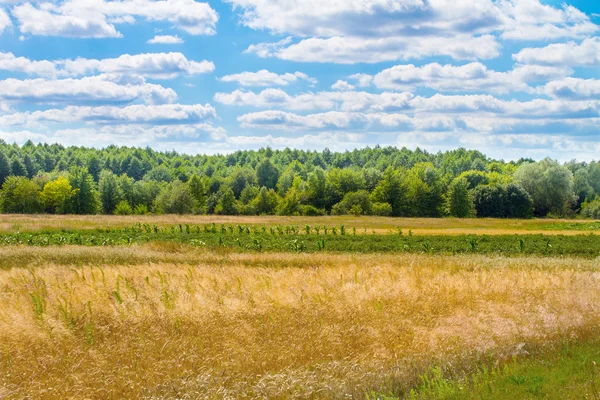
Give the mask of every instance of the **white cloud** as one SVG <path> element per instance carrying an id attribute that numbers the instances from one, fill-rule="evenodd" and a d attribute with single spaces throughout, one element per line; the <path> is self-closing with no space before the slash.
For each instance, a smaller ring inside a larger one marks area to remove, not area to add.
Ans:
<path id="1" fill-rule="evenodd" d="M 600 37 L 595 37 L 583 40 L 580 44 L 573 42 L 553 44 L 540 48 L 525 48 L 513 55 L 513 59 L 518 62 L 527 64 L 550 65 L 581 66 L 600 66 Z"/>
<path id="2" fill-rule="evenodd" d="M 216 110 L 210 105 L 186 105 L 176 104 L 150 105 L 136 104 L 123 107 L 107 106 L 94 107 L 70 106 L 60 109 L 52 109 L 40 111 L 17 113 L 0 116 L 0 125 L 4 126 L 17 125 L 35 125 L 41 122 L 60 123 L 77 123 L 81 122 L 99 124 L 151 124 L 156 125 L 179 124 L 195 124 L 216 118 Z"/>
<path id="3" fill-rule="evenodd" d="M 123 37 L 115 28 L 115 24 L 134 23 L 136 18 L 143 18 L 149 21 L 168 21 L 176 27 L 193 35 L 212 35 L 216 33 L 216 24 L 218 20 L 218 15 L 208 4 L 191 0 L 129 0 L 115 1 L 97 0 L 93 1 L 85 0 L 66 0 L 59 4 L 44 3 L 37 7 L 28 3 L 14 7 L 12 13 L 19 22 L 19 27 L 22 33 L 45 36 L 59 36 L 84 38 L 117 37 Z"/>
<path id="4" fill-rule="evenodd" d="M 561 38 L 583 38 L 597 32 L 599 28 L 585 14 L 570 6 L 559 8 L 543 4 L 538 0 L 354 0 L 323 0 L 317 5 L 312 2 L 290 2 L 286 0 L 227 0 L 241 11 L 242 23 L 253 29 L 270 31 L 277 34 L 287 34 L 304 39 L 295 44 L 291 44 L 291 39 L 278 43 L 262 43 L 248 47 L 248 51 L 263 57 L 274 57 L 296 61 L 345 63 L 389 61 L 440 55 L 460 59 L 488 59 L 498 56 L 500 47 L 493 35 L 499 33 L 503 39 L 522 40 L 543 40 Z"/>
<path id="5" fill-rule="evenodd" d="M 430 115 L 487 115 L 499 119 L 513 118 L 522 119 L 567 119 L 600 117 L 600 100 L 588 101 L 578 101 L 558 99 L 554 100 L 535 99 L 530 101 L 502 100 L 490 95 L 456 95 L 452 96 L 437 94 L 430 97 L 415 96 L 410 93 L 384 92 L 380 94 L 353 91 L 343 92 L 329 92 L 307 93 L 291 96 L 279 89 L 266 89 L 259 93 L 236 91 L 229 93 L 216 93 L 215 101 L 222 104 L 248 107 L 265 108 L 280 110 L 310 111 L 317 110 L 331 110 L 355 113 L 358 112 L 375 114 L 388 113 L 392 115 L 398 112 L 407 115 L 425 114 Z"/>
<path id="6" fill-rule="evenodd" d="M 532 41 L 533 40 L 548 40 L 562 38 L 583 38 L 598 32 L 599 27 L 590 21 L 589 17 L 574 7 L 563 4 L 562 8 L 556 8 L 550 5 L 544 5 L 538 0 L 513 0 L 498 2 L 498 6 L 508 18 L 505 20 L 501 35 L 503 39 Z"/>
<path id="7" fill-rule="evenodd" d="M 17 57 L 10 53 L 4 53 L 0 52 L 0 70 L 3 70 L 13 72 L 21 72 L 32 75 L 36 75 L 46 77 L 51 77 L 56 76 L 57 72 L 56 67 L 54 63 L 46 60 L 40 61 L 35 61 L 22 57 Z"/>
<path id="8" fill-rule="evenodd" d="M 375 94 L 364 92 L 347 91 L 343 92 L 333 92 L 303 93 L 292 97 L 280 89 L 266 89 L 258 93 L 237 90 L 231 93 L 216 93 L 214 97 L 215 101 L 224 105 L 249 106 L 260 108 L 275 108 L 293 110 L 321 110 L 337 109 L 347 111 L 363 111 L 367 110 L 375 112 L 406 109 L 413 95 L 409 93 L 393 93 L 387 92 L 379 94 Z"/>
<path id="9" fill-rule="evenodd" d="M 155 37 L 147 41 L 148 44 L 180 44 L 184 43 L 183 39 L 176 35 L 175 36 L 171 35 L 156 35 Z"/>
<path id="10" fill-rule="evenodd" d="M 280 129 L 319 129 L 323 130 L 342 129 L 368 129 L 375 125 L 397 128 L 410 123 L 410 118 L 402 114 L 371 114 L 348 112 L 341 112 L 333 111 L 325 113 L 302 115 L 281 111 L 268 110 L 254 113 L 248 113 L 237 118 L 242 127 L 256 127 Z"/>
<path id="11" fill-rule="evenodd" d="M 384 70 L 372 77 L 372 82 L 376 87 L 385 89 L 408 90 L 418 87 L 425 87 L 441 91 L 448 91 L 455 92 L 470 91 L 504 93 L 511 91 L 530 91 L 529 84 L 547 81 L 568 76 L 574 71 L 567 68 L 562 68 L 542 66 L 518 66 L 514 69 L 506 72 L 499 72 L 491 70 L 481 63 L 476 62 L 458 66 L 433 63 L 418 67 L 412 64 L 395 66 Z M 360 76 L 364 83 L 371 81 L 363 76 Z"/>
<path id="12" fill-rule="evenodd" d="M 56 10 L 58 11 L 58 7 L 48 3 L 45 8 L 37 8 L 28 3 L 14 7 L 11 14 L 19 21 L 19 28 L 22 33 L 43 36 L 57 36 L 87 38 L 118 38 L 122 37 L 115 27 L 106 20 L 106 16 L 97 12 L 92 12 L 87 15 L 78 13 L 76 14 L 64 14 L 59 12 L 51 12 Z"/>
<path id="13" fill-rule="evenodd" d="M 1 7 L 0 9 L 0 34 L 8 27 L 12 26 L 12 23 L 9 16 L 8 15 Z"/>
<path id="14" fill-rule="evenodd" d="M 69 104 L 92 103 L 128 103 L 136 101 L 143 101 L 151 104 L 172 102 L 178 97 L 172 89 L 153 84 L 149 84 L 139 77 L 134 79 L 118 75 L 98 75 L 100 76 L 87 77 L 79 79 L 60 79 L 56 80 L 34 79 L 23 80 L 9 79 L 0 81 L 0 100 L 13 101 L 32 103 L 64 103 Z"/>
<path id="15" fill-rule="evenodd" d="M 355 86 L 350 84 L 346 81 L 342 80 L 339 80 L 330 87 L 335 90 L 346 91 L 354 90 L 355 88 Z"/>
<path id="16" fill-rule="evenodd" d="M 296 82 L 300 79 L 308 82 L 312 84 L 316 84 L 317 80 L 308 76 L 304 73 L 300 72 L 280 74 L 274 73 L 264 69 L 256 72 L 245 72 L 223 76 L 219 80 L 223 82 L 234 82 L 242 86 L 250 87 L 285 86 Z"/>
<path id="17" fill-rule="evenodd" d="M 213 72 L 215 68 L 214 63 L 205 60 L 200 62 L 189 60 L 181 53 L 152 53 L 132 55 L 124 54 L 117 58 L 99 60 L 82 58 L 51 61 L 46 60 L 34 61 L 24 57 L 17 57 L 10 53 L 0 53 L 0 70 L 15 72 L 21 72 L 31 75 L 36 75 L 44 77 L 69 76 L 79 76 L 97 73 L 103 73 L 135 75 L 157 79 L 171 79 L 183 75 L 193 75 Z"/>
<path id="18" fill-rule="evenodd" d="M 558 98 L 578 100 L 584 99 L 597 100 L 600 98 L 600 80 L 594 79 L 568 78 L 565 79 L 548 82 L 545 86 L 538 88 L 538 93 L 544 94 L 554 98 Z"/>
<path id="19" fill-rule="evenodd" d="M 329 62 L 345 64 L 362 63 L 376 63 L 395 60 L 418 59 L 434 56 L 447 56 L 461 60 L 491 59 L 500 55 L 499 51 L 501 47 L 493 35 L 486 35 L 477 37 L 463 35 L 450 38 L 442 37 L 394 37 L 372 38 L 341 37 L 304 39 L 297 43 L 292 43 L 288 40 L 275 43 L 262 43 L 250 46 L 245 52 L 254 53 L 261 57 L 274 57 L 292 61 L 325 63 Z"/>
<path id="20" fill-rule="evenodd" d="M 151 53 L 134 55 L 124 54 L 117 58 L 100 60 L 79 58 L 74 60 L 66 60 L 57 62 L 64 70 L 68 75 L 85 75 L 91 73 L 114 73 L 138 75 L 150 78 L 161 79 L 171 79 L 176 77 L 181 74 L 193 75 L 213 72 L 215 68 L 214 63 L 207 61 L 198 62 L 189 60 L 181 53 L 175 53 Z"/>

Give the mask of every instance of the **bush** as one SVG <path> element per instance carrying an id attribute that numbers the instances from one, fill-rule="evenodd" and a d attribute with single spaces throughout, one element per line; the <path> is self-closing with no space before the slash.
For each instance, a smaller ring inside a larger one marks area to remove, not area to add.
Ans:
<path id="1" fill-rule="evenodd" d="M 586 218 L 593 219 L 597 220 L 600 219 L 600 199 L 597 199 L 593 201 L 588 203 L 589 202 L 584 202 L 582 206 L 582 208 L 581 215 Z"/>
<path id="2" fill-rule="evenodd" d="M 140 205 L 135 206 L 134 210 L 134 214 L 137 215 L 145 215 L 149 214 L 149 211 L 147 206 L 143 204 L 138 204 Z"/>
<path id="3" fill-rule="evenodd" d="M 321 216 L 326 215 L 326 211 L 324 209 L 320 209 L 311 205 L 302 205 L 300 208 L 302 217 L 303 216 Z"/>
<path id="4" fill-rule="evenodd" d="M 369 193 L 365 190 L 359 190 L 361 191 L 347 193 L 340 202 L 333 206 L 332 211 L 332 215 L 349 215 L 347 214 L 360 215 L 366 214 L 368 215 L 372 213 L 372 204 Z"/>
<path id="5" fill-rule="evenodd" d="M 132 208 L 127 201 L 123 200 L 116 205 L 114 212 L 115 215 L 131 215 L 133 214 L 133 210 Z"/>
<path id="6" fill-rule="evenodd" d="M 378 203 L 373 203 L 372 208 L 372 214 L 376 216 L 385 216 L 387 217 L 392 215 L 392 206 L 388 203 L 376 202 Z"/>

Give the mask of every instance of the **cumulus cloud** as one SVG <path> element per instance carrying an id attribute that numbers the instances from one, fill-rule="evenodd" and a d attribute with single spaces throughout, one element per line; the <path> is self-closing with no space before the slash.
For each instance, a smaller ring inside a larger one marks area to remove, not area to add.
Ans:
<path id="1" fill-rule="evenodd" d="M 419 87 L 425 87 L 441 91 L 449 91 L 453 92 L 470 91 L 504 93 L 512 91 L 530 91 L 530 84 L 548 81 L 554 79 L 565 77 L 572 73 L 571 69 L 563 67 L 537 66 L 518 66 L 508 72 L 499 72 L 489 69 L 483 64 L 479 62 L 475 62 L 457 66 L 446 64 L 432 63 L 418 67 L 412 64 L 395 66 L 384 70 L 374 76 L 361 75 L 350 77 L 358 80 L 364 86 L 373 83 L 377 88 L 400 90 L 409 90 Z"/>
<path id="2" fill-rule="evenodd" d="M 580 66 L 600 66 L 600 37 L 594 37 L 583 40 L 580 44 L 573 42 L 552 44 L 544 47 L 536 48 L 525 48 L 513 55 L 513 59 L 518 62 L 526 64 L 549 65 Z"/>
<path id="3" fill-rule="evenodd" d="M 0 116 L 0 125 L 6 126 L 15 125 L 30 125 L 40 123 L 77 123 L 114 124 L 152 124 L 157 125 L 180 124 L 195 124 L 213 119 L 217 116 L 215 109 L 210 105 L 187 105 L 175 104 L 153 105 L 136 104 L 123 107 L 107 106 L 94 107 L 70 106 L 60 109 L 52 109 L 40 111 L 17 113 Z"/>
<path id="4" fill-rule="evenodd" d="M 597 100 L 600 96 L 600 80 L 594 79 L 568 78 L 549 82 L 542 87 L 538 88 L 538 93 L 547 95 L 553 98 L 568 99 L 578 100 L 585 99 Z"/>
<path id="5" fill-rule="evenodd" d="M 205 60 L 200 62 L 189 60 L 181 53 L 152 53 L 132 55 L 124 54 L 117 58 L 105 59 L 88 59 L 82 58 L 51 61 L 46 60 L 34 61 L 24 57 L 17 57 L 10 53 L 0 53 L 0 70 L 15 72 L 23 72 L 30 75 L 36 75 L 44 77 L 67 76 L 79 76 L 98 73 L 103 73 L 135 75 L 156 79 L 171 79 L 182 75 L 193 75 L 213 72 L 215 68 L 214 63 Z"/>
<path id="6" fill-rule="evenodd" d="M 12 23 L 9 16 L 8 15 L 1 7 L 0 9 L 0 34 L 8 27 L 12 26 Z"/>
<path id="7" fill-rule="evenodd" d="M 355 86 L 350 84 L 346 81 L 342 80 L 339 80 L 330 87 L 335 90 L 346 91 L 354 90 L 355 88 Z"/>
<path id="8" fill-rule="evenodd" d="M 561 38 L 583 38 L 597 32 L 599 28 L 585 14 L 570 6 L 559 8 L 543 4 L 538 0 L 505 0 L 501 1 L 483 0 L 357 0 L 353 1 L 325 0 L 316 7 L 310 2 L 291 2 L 284 0 L 227 0 L 240 10 L 242 23 L 253 29 L 270 31 L 277 34 L 287 34 L 304 39 L 297 43 L 290 43 L 290 39 L 276 43 L 261 43 L 249 47 L 247 51 L 255 53 L 262 57 L 274 57 L 296 61 L 348 63 L 389 61 L 439 55 L 470 60 L 494 58 L 499 55 L 500 46 L 493 35 L 498 34 L 504 39 L 517 40 L 543 40 Z"/>
<path id="9" fill-rule="evenodd" d="M 176 35 L 175 36 L 171 35 L 156 35 L 155 37 L 147 41 L 148 44 L 180 44 L 184 43 L 183 39 Z"/>
<path id="10" fill-rule="evenodd" d="M 307 93 L 291 96 L 281 89 L 266 89 L 258 93 L 237 90 L 231 93 L 215 93 L 214 100 L 220 104 L 235 106 L 251 106 L 261 108 L 276 108 L 294 110 L 338 109 L 348 111 L 366 110 L 377 111 L 384 111 L 405 109 L 414 95 L 407 93 L 393 93 L 389 92 L 378 94 L 351 91 L 341 92 L 329 92 Z"/>
<path id="11" fill-rule="evenodd" d="M 148 84 L 141 78 L 132 79 L 119 75 L 106 74 L 92 77 L 86 77 L 79 79 L 60 79 L 54 80 L 38 79 L 18 80 L 13 78 L 0 81 L 0 99 L 13 102 L 42 103 L 62 103 L 69 104 L 92 103 L 128 103 L 136 101 L 142 101 L 150 104 L 171 103 L 178 97 L 172 89 L 153 84 Z"/>
<path id="12" fill-rule="evenodd" d="M 503 100 L 490 95 L 448 95 L 436 94 L 430 97 L 416 96 L 410 93 L 386 92 L 379 94 L 352 91 L 344 92 L 329 92 L 307 93 L 291 96 L 279 89 L 267 89 L 259 93 L 236 91 L 229 94 L 217 93 L 215 101 L 222 104 L 248 107 L 269 108 L 273 111 L 293 110 L 298 111 L 330 110 L 354 113 L 380 114 L 385 113 L 391 114 L 400 113 L 407 115 L 427 114 L 429 119 L 432 115 L 487 115 L 499 119 L 513 118 L 524 119 L 561 119 L 594 118 L 600 116 L 600 100 L 591 101 L 567 99 L 534 99 L 529 101 Z"/>
<path id="13" fill-rule="evenodd" d="M 299 80 L 303 80 L 316 85 L 317 80 L 308 76 L 304 73 L 300 72 L 280 74 L 274 73 L 264 69 L 256 72 L 245 72 L 223 76 L 219 81 L 226 82 L 235 82 L 241 86 L 252 87 L 283 86 L 286 86 L 292 83 L 295 83 Z"/>
<path id="14" fill-rule="evenodd" d="M 4 53 L 0 52 L 0 70 L 15 72 L 21 72 L 32 75 L 36 75 L 46 77 L 51 77 L 56 76 L 57 72 L 56 66 L 53 62 L 44 60 L 42 61 L 34 61 L 24 57 L 17 57 L 11 53 Z"/>
<path id="15" fill-rule="evenodd" d="M 216 33 L 216 24 L 218 20 L 218 15 L 208 4 L 191 0 L 127 0 L 115 1 L 99 0 L 91 2 L 87 0 L 66 0 L 56 3 L 44 3 L 38 6 L 28 3 L 15 6 L 11 12 L 18 21 L 21 33 L 44 36 L 59 36 L 81 38 L 115 38 L 122 37 L 121 33 L 117 31 L 115 24 L 134 23 L 136 18 L 143 18 L 149 21 L 165 21 L 171 23 L 176 27 L 193 35 L 212 35 Z"/>
<path id="16" fill-rule="evenodd" d="M 292 61 L 305 62 L 316 62 L 320 63 L 329 62 L 345 64 L 364 63 L 377 63 L 381 62 L 411 59 L 419 59 L 432 56 L 447 56 L 461 60 L 491 59 L 500 55 L 500 46 L 494 35 L 474 36 L 461 35 L 453 38 L 441 37 L 429 37 L 425 38 L 411 37 L 358 38 L 354 37 L 310 38 L 294 43 L 288 40 L 275 43 L 262 43 L 249 46 L 246 53 L 254 53 L 261 57 L 274 57 Z"/>
<path id="17" fill-rule="evenodd" d="M 99 60 L 95 59 L 90 59 L 78 58 L 74 60 L 66 60 L 57 62 L 68 75 L 84 75 L 92 73 L 113 73 L 138 75 L 150 78 L 161 79 L 171 79 L 183 74 L 191 75 L 209 73 L 214 71 L 215 67 L 214 63 L 207 61 L 198 62 L 189 60 L 181 53 L 171 52 L 173 53 L 151 53 L 134 55 L 124 54 L 117 58 Z"/>

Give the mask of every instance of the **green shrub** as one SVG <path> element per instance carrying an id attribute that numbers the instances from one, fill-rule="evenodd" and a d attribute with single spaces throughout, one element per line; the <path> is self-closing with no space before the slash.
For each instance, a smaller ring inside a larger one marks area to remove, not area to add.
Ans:
<path id="1" fill-rule="evenodd" d="M 138 204 L 140 205 L 135 206 L 134 211 L 133 209 L 135 215 L 145 215 L 149 214 L 149 211 L 147 206 L 143 204 Z"/>
<path id="2" fill-rule="evenodd" d="M 116 205 L 114 212 L 115 215 L 131 215 L 133 214 L 133 210 L 132 208 L 127 201 L 123 200 Z"/>
<path id="3" fill-rule="evenodd" d="M 388 203 L 376 202 L 378 203 L 373 203 L 372 208 L 372 214 L 376 216 L 391 216 L 392 214 L 392 206 Z"/>
<path id="4" fill-rule="evenodd" d="M 582 206 L 582 208 L 581 215 L 586 218 L 598 220 L 596 219 L 600 219 L 600 199 L 597 199 L 593 201 L 588 203 L 589 202 L 584 202 Z"/>
<path id="5" fill-rule="evenodd" d="M 301 205 L 300 208 L 302 216 L 321 216 L 326 215 L 326 214 L 325 210 L 317 208 L 317 207 L 310 205 Z"/>

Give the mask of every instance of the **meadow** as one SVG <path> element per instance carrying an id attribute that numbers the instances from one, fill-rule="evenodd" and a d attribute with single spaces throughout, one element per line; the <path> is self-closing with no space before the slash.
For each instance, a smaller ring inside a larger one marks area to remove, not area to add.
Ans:
<path id="1" fill-rule="evenodd" d="M 208 219 L 196 217 L 48 217 L 2 216 L 0 255 L 0 398 L 100 398 L 194 399 L 201 398 L 367 398 L 371 399 L 556 398 L 599 398 L 597 364 L 600 360 L 600 273 L 598 237 L 594 223 L 577 221 L 521 220 L 523 233 L 492 234 L 484 229 L 509 229 L 517 220 L 443 220 L 359 219 L 363 226 L 348 219 Z M 455 229 L 467 229 L 471 225 L 476 232 L 456 234 Z M 434 229 L 433 234 L 419 234 L 418 229 Z"/>

